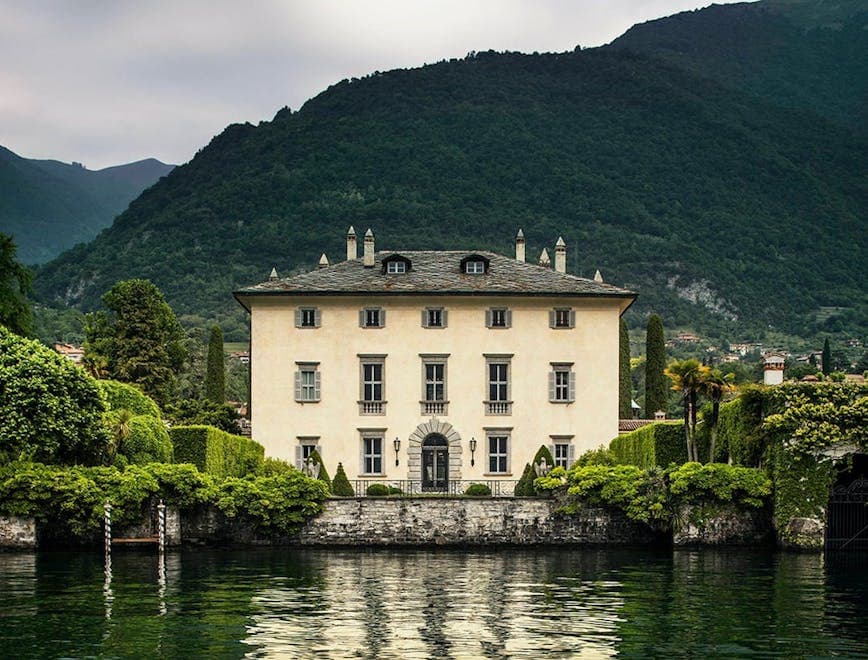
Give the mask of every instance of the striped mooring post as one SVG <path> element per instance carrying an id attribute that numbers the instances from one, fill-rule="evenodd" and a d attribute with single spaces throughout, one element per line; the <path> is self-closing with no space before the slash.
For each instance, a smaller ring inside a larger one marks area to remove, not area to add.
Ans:
<path id="1" fill-rule="evenodd" d="M 158 515 L 158 540 L 160 553 L 163 553 L 165 549 L 166 535 L 166 508 L 162 499 L 160 499 L 157 507 Z"/>
<path id="2" fill-rule="evenodd" d="M 111 515 L 112 507 L 109 501 L 106 501 L 104 507 L 104 531 L 105 553 L 110 556 L 111 550 L 112 537 L 111 526 Z"/>

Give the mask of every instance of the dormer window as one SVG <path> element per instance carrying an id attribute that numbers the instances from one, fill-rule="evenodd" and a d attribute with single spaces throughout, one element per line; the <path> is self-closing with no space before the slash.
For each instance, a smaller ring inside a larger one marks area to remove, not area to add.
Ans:
<path id="1" fill-rule="evenodd" d="M 392 254 L 382 260 L 383 268 L 383 273 L 391 275 L 403 274 L 411 270 L 411 263 L 408 258 L 398 254 Z"/>
<path id="2" fill-rule="evenodd" d="M 476 254 L 472 254 L 463 258 L 461 262 L 461 271 L 463 274 L 478 275 L 486 273 L 489 265 L 489 260 L 484 256 Z"/>

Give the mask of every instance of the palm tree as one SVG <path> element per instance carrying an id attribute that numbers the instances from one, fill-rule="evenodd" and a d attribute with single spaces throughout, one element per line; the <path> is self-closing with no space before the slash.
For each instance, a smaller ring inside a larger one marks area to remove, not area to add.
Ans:
<path id="1" fill-rule="evenodd" d="M 710 368 L 701 364 L 698 360 L 691 358 L 684 360 L 671 362 L 664 373 L 673 382 L 672 389 L 681 393 L 684 418 L 685 437 L 687 446 L 688 460 L 692 462 L 699 460 L 696 444 L 696 423 L 697 399 L 709 372 Z"/>
<path id="2" fill-rule="evenodd" d="M 134 416 L 132 412 L 127 409 L 119 409 L 119 410 L 108 413 L 108 426 L 112 439 L 112 443 L 109 449 L 110 457 L 113 459 L 120 451 L 124 441 L 128 439 L 132 432 L 131 420 Z"/>
<path id="3" fill-rule="evenodd" d="M 701 392 L 710 399 L 712 403 L 712 413 L 710 422 L 710 432 L 709 463 L 714 462 L 715 448 L 717 438 L 720 404 L 726 393 L 735 389 L 734 381 L 735 375 L 731 373 L 724 375 L 717 369 L 709 369 L 701 385 Z"/>

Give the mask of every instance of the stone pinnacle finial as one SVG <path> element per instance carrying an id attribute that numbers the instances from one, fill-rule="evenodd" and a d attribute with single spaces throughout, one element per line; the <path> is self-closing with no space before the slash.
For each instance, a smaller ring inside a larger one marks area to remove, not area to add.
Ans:
<path id="1" fill-rule="evenodd" d="M 346 240 L 346 257 L 347 261 L 351 261 L 357 259 L 358 255 L 356 234 L 353 226 L 350 226 L 347 233 Z"/>
<path id="2" fill-rule="evenodd" d="M 547 268 L 551 266 L 551 261 L 546 248 L 543 248 L 539 260 L 539 265 Z"/>
<path id="3" fill-rule="evenodd" d="M 279 279 L 278 274 L 276 270 L 276 267 L 273 267 L 271 271 L 268 279 L 271 281 Z"/>
<path id="4" fill-rule="evenodd" d="M 566 273 L 566 245 L 562 237 L 559 236 L 554 249 L 555 253 L 555 270 L 560 273 Z"/>
<path id="5" fill-rule="evenodd" d="M 594 276 L 594 281 L 599 283 L 603 283 L 604 282 L 603 278 L 599 269 L 597 269 Z"/>
<path id="6" fill-rule="evenodd" d="M 330 264 L 328 259 L 325 253 L 323 253 L 320 258 L 318 265 L 319 268 L 325 268 L 329 266 Z"/>
<path id="7" fill-rule="evenodd" d="M 525 250 L 526 246 L 524 234 L 522 229 L 520 228 L 517 233 L 515 240 L 515 246 L 516 260 L 523 262 L 525 261 Z"/>
<path id="8" fill-rule="evenodd" d="M 372 230 L 368 228 L 364 236 L 363 255 L 363 266 L 369 268 L 374 266 L 375 240 Z"/>

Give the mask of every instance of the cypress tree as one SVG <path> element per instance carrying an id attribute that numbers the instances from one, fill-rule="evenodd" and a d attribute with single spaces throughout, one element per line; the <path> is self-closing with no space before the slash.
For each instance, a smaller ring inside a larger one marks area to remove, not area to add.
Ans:
<path id="1" fill-rule="evenodd" d="M 536 475 L 534 469 L 529 462 L 525 467 L 521 477 L 514 490 L 514 495 L 517 496 L 531 497 L 536 494 L 533 485 Z"/>
<path id="2" fill-rule="evenodd" d="M 225 378 L 223 336 L 220 326 L 215 324 L 211 329 L 208 348 L 205 387 L 205 395 L 207 399 L 219 404 L 225 403 Z"/>
<path id="3" fill-rule="evenodd" d="M 830 343 L 828 338 L 825 338 L 824 344 L 822 352 L 822 357 L 821 368 L 823 375 L 829 375 L 831 372 L 831 356 Z"/>
<path id="4" fill-rule="evenodd" d="M 632 385 L 630 369 L 630 348 L 628 328 L 622 317 L 620 323 L 620 341 L 619 364 L 619 415 L 621 419 L 627 419 L 632 418 Z"/>
<path id="5" fill-rule="evenodd" d="M 662 321 L 657 314 L 652 314 L 648 321 L 646 335 L 645 395 L 645 417 L 652 420 L 655 412 L 659 410 L 666 410 L 668 400 L 666 382 L 664 374 L 665 365 L 665 346 L 664 331 Z"/>

